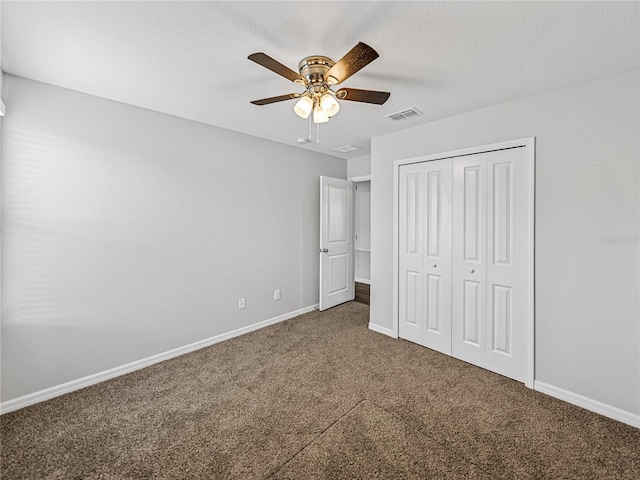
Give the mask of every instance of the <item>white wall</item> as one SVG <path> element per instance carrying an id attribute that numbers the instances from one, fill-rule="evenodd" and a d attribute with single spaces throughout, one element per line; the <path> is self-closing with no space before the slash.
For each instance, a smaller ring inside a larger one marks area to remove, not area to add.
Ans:
<path id="1" fill-rule="evenodd" d="M 3 273 L 2 348 L 2 402 L 316 304 L 318 300 L 319 175 L 346 178 L 346 161 L 139 108 L 7 75 L 3 86 L 8 113 L 3 122 L 2 141 Z M 238 297 L 246 297 L 246 310 L 237 310 Z M 273 302 L 273 289 L 282 290 L 282 300 Z"/>
<path id="2" fill-rule="evenodd" d="M 365 156 L 357 157 L 348 159 L 347 164 L 347 174 L 348 178 L 370 175 L 371 171 L 371 156 L 366 154 Z"/>
<path id="3" fill-rule="evenodd" d="M 639 84 L 639 71 L 635 69 L 589 82 L 498 105 L 372 139 L 372 248 L 371 323 L 382 329 L 392 329 L 392 226 L 393 160 L 532 136 L 536 136 L 535 293 L 536 297 L 535 380 L 637 416 L 640 412 L 639 250 L 638 245 L 639 217 Z"/>

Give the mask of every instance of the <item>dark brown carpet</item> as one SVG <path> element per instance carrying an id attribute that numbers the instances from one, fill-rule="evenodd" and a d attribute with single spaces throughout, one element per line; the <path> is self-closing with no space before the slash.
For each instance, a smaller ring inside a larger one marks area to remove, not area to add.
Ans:
<path id="1" fill-rule="evenodd" d="M 524 478 L 640 479 L 640 430 L 537 393 L 511 380 L 402 340 L 395 340 L 368 330 L 368 306 L 353 302 L 323 313 L 314 312 L 1 417 L 1 479 L 252 478 L 295 479 L 320 478 L 470 478 L 475 479 Z"/>

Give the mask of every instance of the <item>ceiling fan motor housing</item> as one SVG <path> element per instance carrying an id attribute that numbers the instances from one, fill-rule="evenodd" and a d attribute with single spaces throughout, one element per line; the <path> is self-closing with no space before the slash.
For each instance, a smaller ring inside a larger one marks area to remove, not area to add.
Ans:
<path id="1" fill-rule="evenodd" d="M 301 76 L 305 78 L 310 86 L 317 87 L 326 86 L 326 80 L 325 75 L 335 63 L 332 59 L 324 56 L 314 56 L 306 57 L 299 62 L 298 67 Z"/>

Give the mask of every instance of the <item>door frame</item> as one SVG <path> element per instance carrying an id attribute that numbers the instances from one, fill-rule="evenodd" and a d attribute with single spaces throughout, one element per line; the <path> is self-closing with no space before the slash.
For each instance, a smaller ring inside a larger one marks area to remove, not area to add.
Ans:
<path id="1" fill-rule="evenodd" d="M 409 164 L 426 162 L 520 147 L 527 147 L 526 168 L 526 190 L 525 194 L 527 206 L 526 219 L 525 247 L 526 255 L 526 297 L 525 320 L 525 367 L 524 384 L 529 388 L 534 388 L 535 326 L 535 265 L 534 261 L 535 223 L 535 137 L 526 138 L 472 147 L 393 161 L 393 168 L 393 313 L 392 336 L 398 339 L 399 323 L 399 180 L 400 166 Z"/>
<path id="2" fill-rule="evenodd" d="M 353 230 L 354 236 L 354 254 L 353 258 L 354 268 L 354 283 L 363 283 L 370 286 L 371 282 L 370 277 L 370 273 L 368 280 L 362 278 L 358 278 L 355 273 L 356 271 L 355 267 L 358 249 L 355 248 L 356 242 L 355 234 L 357 235 L 356 229 L 357 211 L 357 200 L 356 202 L 357 183 L 368 182 L 371 184 L 371 174 L 365 175 L 348 177 L 347 180 L 351 180 L 354 185 L 354 213 L 353 218 L 354 226 Z M 371 253 L 369 249 L 369 271 L 370 269 L 370 259 Z"/>

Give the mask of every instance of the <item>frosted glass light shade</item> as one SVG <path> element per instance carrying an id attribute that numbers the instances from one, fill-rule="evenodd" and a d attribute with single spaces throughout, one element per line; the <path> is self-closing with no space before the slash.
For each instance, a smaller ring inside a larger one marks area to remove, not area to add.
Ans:
<path id="1" fill-rule="evenodd" d="M 332 94 L 326 93 L 321 97 L 320 104 L 323 111 L 326 112 L 327 116 L 330 117 L 334 116 L 338 112 L 340 108 L 339 104 Z"/>
<path id="2" fill-rule="evenodd" d="M 302 96 L 294 106 L 294 112 L 300 117 L 304 119 L 308 118 L 313 108 L 313 102 L 311 98 L 307 96 Z"/>
<path id="3" fill-rule="evenodd" d="M 325 123 L 329 121 L 329 117 L 326 112 L 322 109 L 320 105 L 315 105 L 313 112 L 314 110 L 313 122 L 317 124 L 320 123 Z"/>

